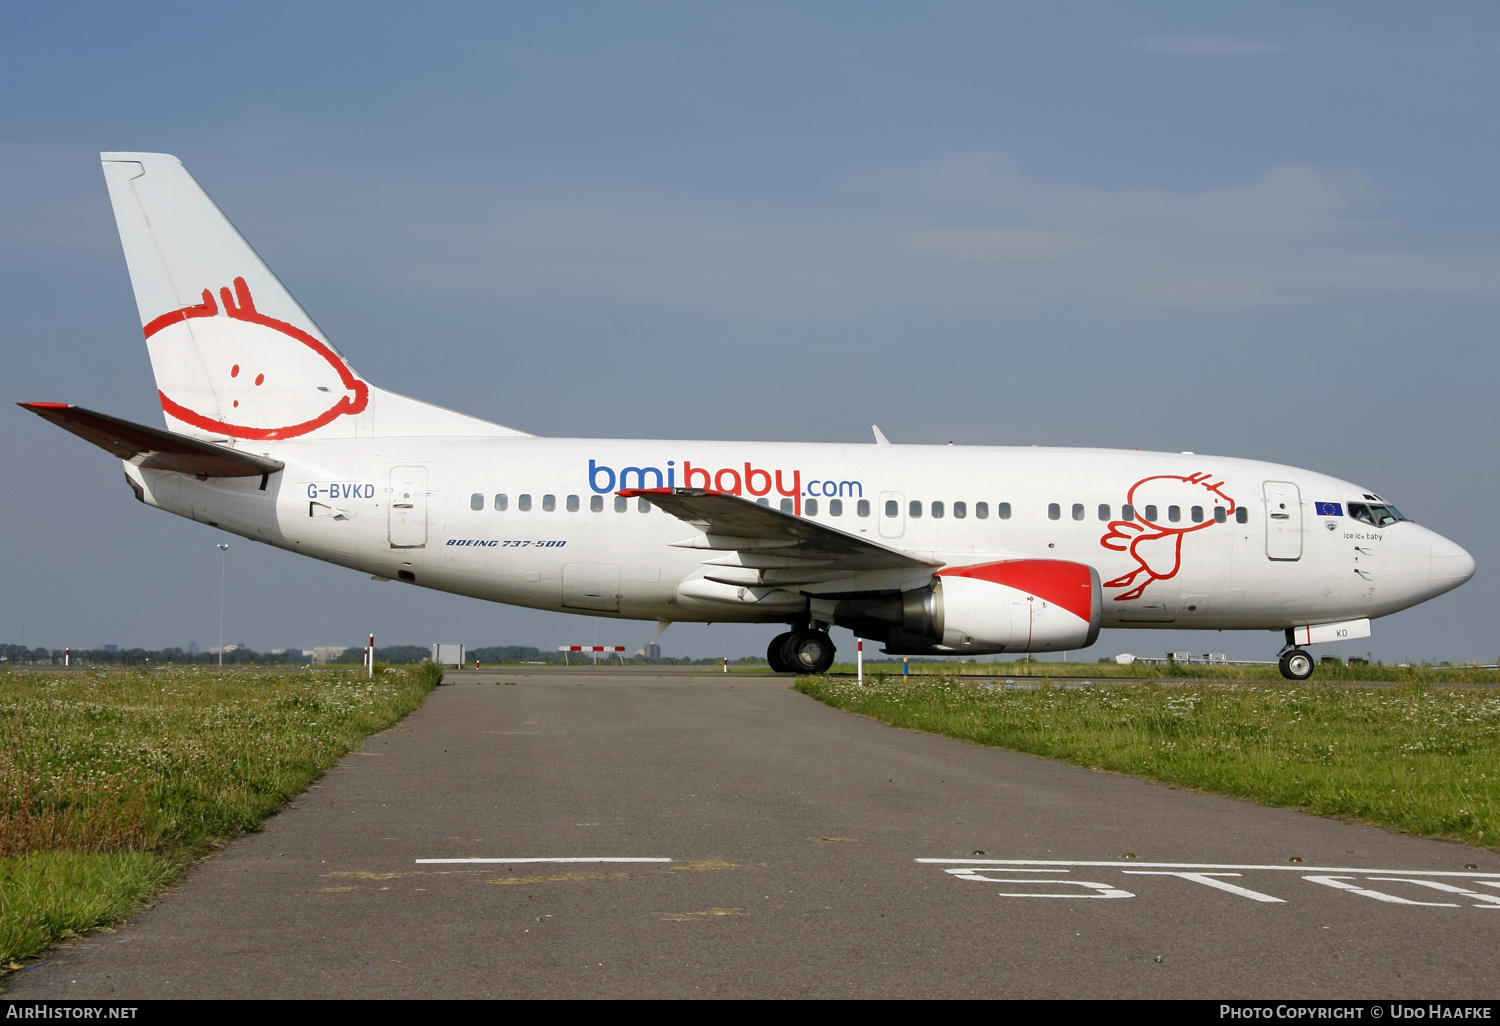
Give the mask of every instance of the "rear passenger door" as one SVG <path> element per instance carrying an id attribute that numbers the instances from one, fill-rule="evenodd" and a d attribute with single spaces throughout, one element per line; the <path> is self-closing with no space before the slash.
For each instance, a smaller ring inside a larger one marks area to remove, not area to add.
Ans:
<path id="1" fill-rule="evenodd" d="M 426 546 L 428 526 L 427 470 L 423 466 L 399 466 L 392 469 L 390 477 L 388 523 L 389 544 L 391 548 L 421 548 Z"/>

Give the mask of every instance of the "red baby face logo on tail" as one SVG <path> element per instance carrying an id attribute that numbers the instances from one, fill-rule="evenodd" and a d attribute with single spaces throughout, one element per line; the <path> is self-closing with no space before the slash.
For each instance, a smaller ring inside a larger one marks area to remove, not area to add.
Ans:
<path id="1" fill-rule="evenodd" d="M 174 418 L 201 429 L 242 439 L 267 440 L 304 436 L 344 415 L 361 413 L 368 405 L 368 388 L 330 347 L 297 326 L 259 313 L 243 276 L 218 291 L 223 313 L 212 292 L 205 288 L 201 304 L 165 313 L 144 326 L 164 411 Z"/>
<path id="2" fill-rule="evenodd" d="M 1190 475 L 1158 475 L 1143 479 L 1131 487 L 1126 499 L 1134 510 L 1134 519 L 1111 521 L 1099 542 L 1104 548 L 1130 553 L 1137 565 L 1134 570 L 1105 582 L 1103 588 L 1122 587 L 1131 589 L 1113 597 L 1117 602 L 1138 599 L 1151 583 L 1175 577 L 1181 566 L 1183 540 L 1186 535 L 1213 527 L 1219 522 L 1215 509 L 1222 509 L 1225 520 L 1237 511 L 1237 504 L 1221 490 L 1225 482 L 1211 482 L 1208 473 Z M 1201 510 L 1202 519 L 1194 523 L 1192 509 Z"/>

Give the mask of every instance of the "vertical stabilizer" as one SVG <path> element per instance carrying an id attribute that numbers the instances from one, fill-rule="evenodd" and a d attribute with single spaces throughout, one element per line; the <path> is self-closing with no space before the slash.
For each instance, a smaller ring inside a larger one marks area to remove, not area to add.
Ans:
<path id="1" fill-rule="evenodd" d="M 521 433 L 377 389 L 361 379 L 175 156 L 161 153 L 102 153 L 102 163 L 168 428 L 200 437 L 264 441 L 301 437 L 349 437 L 379 435 L 513 435 Z"/>

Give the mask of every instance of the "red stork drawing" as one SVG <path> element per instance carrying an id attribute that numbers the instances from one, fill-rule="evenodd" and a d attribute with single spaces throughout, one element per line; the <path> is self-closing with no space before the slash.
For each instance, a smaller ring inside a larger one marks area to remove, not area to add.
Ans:
<path id="1" fill-rule="evenodd" d="M 1183 540 L 1186 535 L 1213 527 L 1221 522 L 1213 509 L 1223 509 L 1225 521 L 1237 511 L 1237 502 L 1222 491 L 1224 481 L 1212 481 L 1209 473 L 1197 473 L 1190 475 L 1155 475 L 1136 482 L 1128 492 L 1127 501 L 1134 512 L 1134 519 L 1112 520 L 1099 543 L 1107 549 L 1129 553 L 1137 563 L 1136 569 L 1103 583 L 1106 588 L 1122 587 L 1131 589 L 1114 597 L 1115 602 L 1138 599 L 1150 584 L 1175 577 L 1181 566 Z M 1201 522 L 1173 520 L 1171 510 L 1181 519 L 1183 507 L 1209 507 Z"/>

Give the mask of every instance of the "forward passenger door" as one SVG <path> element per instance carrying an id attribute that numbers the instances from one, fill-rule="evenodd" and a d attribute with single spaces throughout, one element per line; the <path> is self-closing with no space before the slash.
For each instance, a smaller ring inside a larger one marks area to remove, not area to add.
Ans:
<path id="1" fill-rule="evenodd" d="M 1299 488 L 1292 482 L 1269 481 L 1264 483 L 1263 490 L 1266 518 L 1266 552 L 1268 559 L 1279 561 L 1295 561 L 1301 558 L 1303 546 L 1303 516 Z"/>

